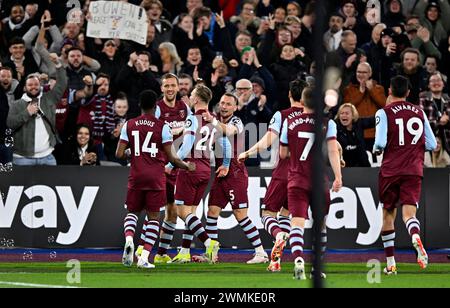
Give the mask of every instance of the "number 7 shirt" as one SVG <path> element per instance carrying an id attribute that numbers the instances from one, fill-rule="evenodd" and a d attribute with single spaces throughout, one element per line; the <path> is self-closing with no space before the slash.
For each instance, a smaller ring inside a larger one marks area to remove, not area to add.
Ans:
<path id="1" fill-rule="evenodd" d="M 132 119 L 125 123 L 122 129 L 120 139 L 120 143 L 128 145 L 131 151 L 131 167 L 128 184 L 128 189 L 141 190 L 166 190 L 166 177 L 164 176 L 165 166 L 165 158 L 163 146 L 173 144 L 173 139 L 169 125 L 151 115 L 146 114 L 139 117 Z"/>
<path id="2" fill-rule="evenodd" d="M 404 175 L 420 176 L 423 177 L 424 153 L 435 149 L 437 144 L 432 130 L 424 111 L 417 106 L 407 102 L 400 101 L 392 103 L 376 112 L 376 137 L 374 147 L 374 152 L 384 150 L 383 160 L 380 174 L 384 177 L 390 177 Z"/>
<path id="3" fill-rule="evenodd" d="M 313 172 L 313 155 L 312 155 L 315 144 L 315 125 L 314 114 L 309 114 L 305 113 L 295 117 L 289 118 L 284 121 L 282 132 L 280 139 L 281 145 L 289 147 L 290 153 L 289 184 L 290 186 L 293 182 L 297 183 L 293 186 L 299 186 L 307 189 L 311 189 Z M 329 120 L 325 126 L 326 130 L 326 139 L 331 140 L 336 139 L 337 133 L 336 123 L 333 120 Z"/>

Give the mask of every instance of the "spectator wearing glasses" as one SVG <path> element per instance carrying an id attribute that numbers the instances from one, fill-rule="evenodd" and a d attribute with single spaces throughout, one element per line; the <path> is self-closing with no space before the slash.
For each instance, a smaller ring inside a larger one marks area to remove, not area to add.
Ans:
<path id="1" fill-rule="evenodd" d="M 271 111 L 267 106 L 267 99 L 263 95 L 258 98 L 255 94 L 253 89 L 253 85 L 251 81 L 247 79 L 240 79 L 236 84 L 236 95 L 238 98 L 238 108 L 235 114 L 237 116 L 241 119 L 244 124 L 253 123 L 257 125 L 260 123 L 268 123 L 270 120 L 272 115 Z M 260 79 L 256 81 L 260 81 Z"/>
<path id="2" fill-rule="evenodd" d="M 372 79 L 372 69 L 369 63 L 363 62 L 358 65 L 356 75 L 357 83 L 353 83 L 346 87 L 344 91 L 344 102 L 353 104 L 356 108 L 360 117 L 366 118 L 367 117 L 374 117 L 377 111 L 385 106 L 386 102 L 385 89 Z M 368 149 L 371 149 L 373 145 L 375 136 L 375 130 L 372 126 L 372 128 L 364 130 L 364 138 Z"/>

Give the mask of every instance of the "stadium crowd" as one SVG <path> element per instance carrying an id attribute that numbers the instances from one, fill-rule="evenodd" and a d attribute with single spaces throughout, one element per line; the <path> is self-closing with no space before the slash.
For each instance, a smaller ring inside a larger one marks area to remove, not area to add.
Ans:
<path id="1" fill-rule="evenodd" d="M 82 13 L 77 20 L 67 20 L 67 1 L 0 1 L 0 163 L 13 161 L 15 165 L 76 165 L 87 166 L 112 163 L 126 165 L 126 161 L 117 160 L 114 154 L 122 127 L 126 120 L 139 115 L 138 97 L 143 90 L 151 89 L 161 95 L 161 77 L 169 72 L 179 76 L 179 99 L 185 101 L 196 84 L 203 83 L 213 91 L 213 98 L 209 106 L 210 112 L 215 110 L 223 93 L 232 92 L 240 99 L 236 115 L 246 124 L 267 125 L 274 113 L 290 107 L 289 83 L 298 78 L 314 83 L 313 32 L 315 20 L 315 3 L 307 0 L 190 0 L 184 1 L 134 0 L 124 1 L 144 7 L 150 22 L 145 46 L 127 40 L 90 38 L 86 35 L 89 1 L 80 1 Z M 377 19 L 368 3 L 379 1 L 349 0 L 328 0 L 332 10 L 323 42 L 327 52 L 324 56 L 327 67 L 336 67 L 343 73 L 339 90 L 339 105 L 331 110 L 330 118 L 335 118 L 338 128 L 338 140 L 342 146 L 347 167 L 373 165 L 374 156 L 368 155 L 374 143 L 375 112 L 385 106 L 391 76 L 404 75 L 410 80 L 411 92 L 408 100 L 424 109 L 440 144 L 435 152 L 426 154 L 426 164 L 429 168 L 450 166 L 450 100 L 447 80 L 450 75 L 450 5 L 448 0 L 381 0 L 381 21 Z M 258 164 L 259 160 L 250 160 L 248 164 Z"/>

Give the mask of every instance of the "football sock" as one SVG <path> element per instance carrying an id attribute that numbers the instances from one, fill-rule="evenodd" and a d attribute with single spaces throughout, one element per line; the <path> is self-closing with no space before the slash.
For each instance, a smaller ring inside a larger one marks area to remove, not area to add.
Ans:
<path id="1" fill-rule="evenodd" d="M 271 216 L 270 215 L 266 215 L 261 218 L 261 220 L 263 225 L 265 229 L 272 237 L 276 238 L 277 234 L 278 234 L 282 231 L 277 220 Z"/>
<path id="2" fill-rule="evenodd" d="M 185 222 L 188 227 L 196 237 L 206 245 L 210 244 L 205 242 L 210 239 L 208 235 L 203 227 L 201 222 L 197 217 L 192 214 L 189 214 L 186 218 Z"/>
<path id="3" fill-rule="evenodd" d="M 155 220 L 150 220 L 148 223 L 146 230 L 146 238 L 144 246 L 144 250 L 149 251 L 149 253 L 152 249 L 155 243 L 158 238 L 158 235 L 160 231 L 160 226 L 159 221 Z"/>
<path id="4" fill-rule="evenodd" d="M 138 220 L 138 218 L 135 214 L 129 213 L 128 213 L 124 220 L 124 231 L 125 237 L 134 237 Z"/>
<path id="5" fill-rule="evenodd" d="M 218 240 L 218 228 L 217 224 L 218 222 L 218 218 L 207 216 L 206 226 L 205 229 L 209 237 L 210 238 L 214 240 Z"/>
<path id="6" fill-rule="evenodd" d="M 303 229 L 299 227 L 294 227 L 291 229 L 290 236 L 290 240 L 289 242 L 291 247 L 291 251 L 295 259 L 303 256 L 304 238 L 304 229 Z"/>
<path id="7" fill-rule="evenodd" d="M 170 246 L 176 226 L 176 224 L 171 223 L 173 222 L 164 221 L 162 227 L 162 233 L 160 239 L 159 247 L 157 253 L 159 255 L 165 255 Z"/>
<path id="8" fill-rule="evenodd" d="M 247 238 L 251 243 L 254 249 L 262 245 L 259 232 L 249 217 L 247 217 L 240 221 L 239 220 L 239 224 L 244 232 Z"/>

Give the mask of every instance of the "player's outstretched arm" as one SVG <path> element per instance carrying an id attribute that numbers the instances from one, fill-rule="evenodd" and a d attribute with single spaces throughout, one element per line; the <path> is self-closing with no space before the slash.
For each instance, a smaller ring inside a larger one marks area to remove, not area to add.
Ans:
<path id="1" fill-rule="evenodd" d="M 376 132 L 375 141 L 373 149 L 373 153 L 377 154 L 377 155 L 381 154 L 384 149 L 386 146 L 387 142 L 388 126 L 387 117 L 385 112 L 383 109 L 379 109 L 381 110 L 378 110 L 375 116 L 376 120 Z"/>
<path id="2" fill-rule="evenodd" d="M 245 162 L 245 160 L 252 156 L 257 154 L 267 149 L 272 146 L 277 137 L 277 133 L 276 135 L 273 131 L 268 131 L 261 139 L 261 140 L 248 150 L 247 151 L 240 154 L 237 160 L 241 163 Z"/>
<path id="3" fill-rule="evenodd" d="M 163 147 L 165 153 L 170 163 L 176 167 L 180 168 L 181 169 L 191 171 L 195 171 L 196 167 L 195 163 L 189 162 L 187 163 L 180 159 L 176 153 L 174 148 L 173 148 L 172 144 L 164 144 Z"/>
<path id="4" fill-rule="evenodd" d="M 223 164 L 217 169 L 216 173 L 219 178 L 227 177 L 229 170 L 233 153 L 232 152 L 232 147 L 228 137 L 224 136 L 223 136 L 218 139 L 218 142 L 222 145 L 223 157 Z"/>
<path id="5" fill-rule="evenodd" d="M 338 192 L 342 187 L 342 182 L 341 163 L 341 159 L 339 151 L 339 147 L 338 142 L 334 139 L 329 139 L 327 143 L 329 160 L 335 177 L 332 188 L 333 192 Z"/>
<path id="6" fill-rule="evenodd" d="M 425 141 L 426 151 L 433 151 L 435 150 L 437 146 L 437 142 L 435 136 L 425 112 L 424 111 L 425 127 Z"/>

